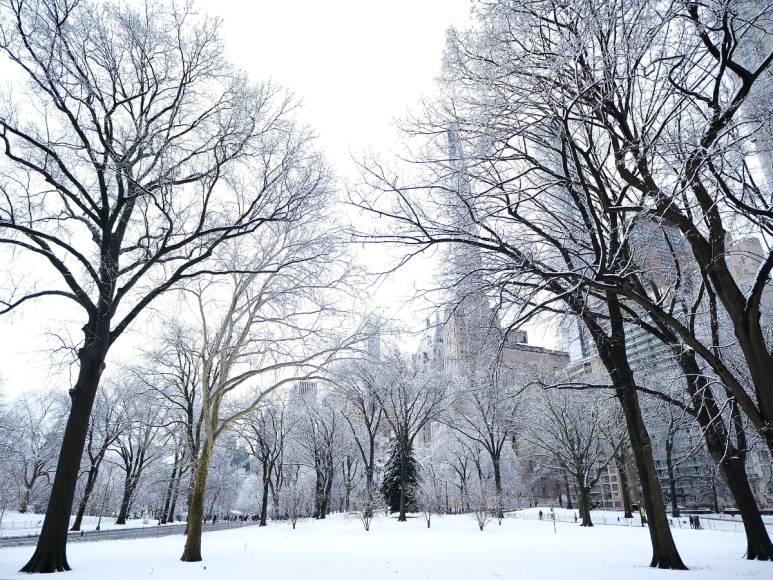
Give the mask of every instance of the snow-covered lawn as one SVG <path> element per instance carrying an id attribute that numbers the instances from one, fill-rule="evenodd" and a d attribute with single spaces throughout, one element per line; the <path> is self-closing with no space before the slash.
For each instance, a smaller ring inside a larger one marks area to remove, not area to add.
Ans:
<path id="1" fill-rule="evenodd" d="M 23 536 L 36 535 L 40 533 L 45 515 L 13 512 L 5 512 L 0 525 L 0 538 L 15 536 Z M 126 524 L 121 526 L 115 526 L 115 518 L 102 517 L 100 529 L 105 530 L 121 529 L 141 527 L 150 527 L 158 524 L 158 520 L 150 519 L 147 524 L 141 519 L 133 519 L 127 520 Z M 88 516 L 83 518 L 81 529 L 85 531 L 91 531 L 96 528 L 99 518 L 95 516 Z M 74 523 L 75 517 L 71 515 L 70 524 Z M 182 522 L 175 522 L 176 526 Z"/>
<path id="2" fill-rule="evenodd" d="M 365 532 L 360 523 L 337 514 L 324 521 L 300 521 L 296 530 L 284 523 L 204 534 L 203 539 L 204 562 L 189 564 L 178 561 L 184 544 L 182 536 L 90 543 L 70 544 L 67 554 L 74 571 L 65 576 L 72 580 L 135 580 L 139 578 L 284 579 L 342 580 L 364 578 L 409 578 L 464 579 L 507 578 L 565 578 L 595 580 L 610 578 L 707 578 L 721 580 L 740 576 L 773 577 L 773 563 L 751 562 L 741 559 L 745 549 L 744 534 L 709 530 L 676 529 L 673 534 L 689 572 L 656 571 L 648 567 L 650 553 L 648 531 L 640 527 L 597 526 L 589 529 L 566 523 L 558 523 L 554 534 L 552 522 L 507 518 L 501 527 L 494 520 L 482 533 L 468 516 L 460 515 L 433 519 L 430 530 L 420 517 L 403 524 L 383 517 L 373 522 L 370 532 Z M 30 556 L 33 548 L 0 548 L 0 579 L 30 578 L 17 572 Z"/>
<path id="3" fill-rule="evenodd" d="M 705 513 L 700 515 L 701 526 L 705 530 L 714 530 L 743 533 L 744 529 L 740 516 L 732 516 L 723 514 Z M 625 519 L 622 511 L 602 510 L 593 510 L 590 515 L 594 525 L 616 525 L 632 527 L 641 527 L 641 519 L 637 513 L 632 519 Z M 543 511 L 543 520 L 549 519 L 550 508 L 543 507 L 541 508 L 531 508 L 509 513 L 508 516 L 520 519 L 539 519 L 539 511 Z M 556 520 L 560 522 L 568 522 L 573 523 L 578 510 L 570 510 L 555 508 Z M 689 514 L 685 514 L 678 519 L 668 515 L 672 528 L 690 529 Z M 769 533 L 773 536 L 773 516 L 763 515 L 762 519 L 768 528 Z"/>

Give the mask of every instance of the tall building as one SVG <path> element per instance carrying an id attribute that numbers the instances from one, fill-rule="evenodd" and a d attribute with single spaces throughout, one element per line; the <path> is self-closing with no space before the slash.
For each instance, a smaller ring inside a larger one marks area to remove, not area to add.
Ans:
<path id="1" fill-rule="evenodd" d="M 440 313 L 436 311 L 433 323 L 432 316 L 428 317 L 425 322 L 426 326 L 416 354 L 414 359 L 418 362 L 435 366 L 436 368 L 443 369 L 445 365 L 444 348 L 444 325 L 440 318 Z"/>
<path id="2" fill-rule="evenodd" d="M 365 324 L 364 331 L 367 337 L 366 342 L 366 353 L 375 360 L 379 360 L 381 352 L 381 319 L 377 314 L 373 313 L 368 316 Z"/>
<path id="3" fill-rule="evenodd" d="M 316 401 L 318 394 L 318 385 L 317 381 L 298 381 L 292 386 L 290 394 L 290 404 L 302 404 Z"/>
<path id="4" fill-rule="evenodd" d="M 768 75 L 761 75 L 755 83 L 753 92 L 749 95 L 741 113 L 747 125 L 746 132 L 750 136 L 759 161 L 759 165 L 769 189 L 773 192 L 773 115 L 769 104 L 773 101 L 773 79 Z M 737 11 L 736 26 L 745 30 L 739 39 L 739 44 L 736 53 L 744 67 L 754 72 L 773 49 L 773 3 L 769 0 L 750 0 L 739 3 L 734 7 Z M 754 24 L 744 26 L 744 22 Z"/>
<path id="5" fill-rule="evenodd" d="M 761 263 L 766 259 L 769 252 L 763 250 L 760 240 L 756 237 L 747 237 L 735 241 L 728 233 L 726 241 L 726 262 L 731 274 L 746 297 L 751 290 Z M 773 285 L 769 280 L 762 294 L 761 309 L 765 314 L 773 314 Z"/>

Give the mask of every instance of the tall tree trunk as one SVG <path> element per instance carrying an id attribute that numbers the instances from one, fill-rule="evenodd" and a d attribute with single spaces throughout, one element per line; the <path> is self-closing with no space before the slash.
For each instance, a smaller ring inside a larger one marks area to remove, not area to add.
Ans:
<path id="1" fill-rule="evenodd" d="M 567 508 L 568 510 L 572 510 L 573 508 L 571 496 L 571 492 L 567 473 L 565 471 L 564 476 L 565 484 L 567 496 Z"/>
<path id="2" fill-rule="evenodd" d="M 624 449 L 624 445 L 622 445 L 615 459 L 623 504 L 625 518 L 632 518 L 632 503 L 630 498 L 629 485 L 627 471 L 627 461 Z"/>
<path id="3" fill-rule="evenodd" d="M 401 441 L 400 454 L 400 510 L 398 520 L 399 522 L 403 522 L 407 521 L 406 515 L 405 494 L 407 483 L 407 476 L 406 453 L 405 445 Z"/>
<path id="4" fill-rule="evenodd" d="M 70 531 L 80 531 L 83 517 L 84 517 L 86 507 L 96 483 L 99 470 L 99 464 L 95 465 L 92 465 L 87 476 L 87 481 L 84 489 L 84 493 L 81 499 L 74 523 L 70 529 Z"/>
<path id="5" fill-rule="evenodd" d="M 117 525 L 125 525 L 131 500 L 135 488 L 134 479 L 129 471 L 126 475 L 124 489 L 124 493 L 118 517 L 115 523 Z"/>
<path id="6" fill-rule="evenodd" d="M 649 522 L 649 529 L 653 552 L 650 566 L 665 569 L 687 569 L 680 557 L 672 536 L 662 498 L 662 494 L 655 466 L 650 438 L 643 420 L 634 378 L 627 356 L 623 319 L 618 296 L 607 292 L 607 301 L 611 331 L 611 338 L 607 336 L 594 319 L 595 332 L 592 332 L 597 343 L 597 349 L 615 388 L 615 393 L 621 404 L 626 420 L 629 436 L 641 482 L 646 515 Z"/>
<path id="7" fill-rule="evenodd" d="M 704 431 L 704 438 L 710 455 L 719 468 L 720 474 L 730 490 L 742 518 L 747 539 L 747 548 L 746 557 L 750 559 L 773 560 L 773 546 L 751 490 L 745 468 L 746 440 L 742 419 L 737 405 L 728 392 L 731 403 L 731 420 L 736 432 L 738 446 L 732 446 L 725 423 L 706 377 L 701 371 L 695 358 L 694 351 L 686 350 L 677 353 L 679 362 L 687 381 L 687 389 L 692 398 L 698 422 Z"/>
<path id="8" fill-rule="evenodd" d="M 268 502 L 269 482 L 269 477 L 265 475 L 265 471 L 264 470 L 263 487 L 261 502 L 261 511 L 259 527 L 263 527 L 267 525 L 267 506 Z"/>
<path id="9" fill-rule="evenodd" d="M 496 516 L 499 520 L 501 526 L 501 521 L 504 517 L 504 498 L 502 493 L 501 480 L 501 471 L 499 458 L 496 454 L 492 454 L 491 458 L 493 467 L 495 487 L 497 498 L 497 511 Z"/>
<path id="10" fill-rule="evenodd" d="M 593 527 L 590 511 L 590 488 L 584 485 L 580 485 L 580 495 L 579 502 L 581 515 L 583 519 L 582 527 Z"/>
<path id="11" fill-rule="evenodd" d="M 332 485 L 334 476 L 334 467 L 331 459 L 327 468 L 327 477 L 325 483 L 324 500 L 324 504 L 321 509 L 322 513 L 321 519 L 323 519 L 330 509 Z"/>
<path id="12" fill-rule="evenodd" d="M 673 516 L 679 518 L 680 514 L 677 501 L 676 483 L 675 472 L 673 464 L 673 458 L 672 454 L 673 448 L 673 435 L 671 432 L 667 437 L 665 442 L 668 479 L 669 484 L 670 498 Z"/>
<path id="13" fill-rule="evenodd" d="M 324 512 L 323 508 L 324 500 L 324 488 L 325 490 L 322 468 L 317 466 L 316 473 L 315 491 L 314 506 L 314 510 L 312 515 L 313 519 L 324 519 Z"/>
<path id="14" fill-rule="evenodd" d="M 744 461 L 738 458 L 728 458 L 720 464 L 720 473 L 732 494 L 744 524 L 747 542 L 746 559 L 773 560 L 773 546 L 761 516 L 747 477 Z"/>
<path id="15" fill-rule="evenodd" d="M 71 407 L 63 438 L 58 460 L 56 472 L 43 525 L 34 555 L 20 571 L 32 573 L 48 573 L 70 570 L 66 555 L 67 532 L 89 425 L 90 416 L 101 375 L 105 368 L 104 360 L 107 350 L 107 344 L 96 349 L 96 340 L 90 348 L 84 347 L 80 353 L 81 366 L 76 386 L 70 390 Z M 94 336 L 109 336 L 106 328 L 99 332 L 95 332 Z"/>
<path id="16" fill-rule="evenodd" d="M 174 460 L 172 473 L 169 482 L 162 511 L 159 520 L 161 524 L 166 524 L 172 496 L 177 474 L 177 469 L 179 461 L 179 456 L 177 451 L 174 452 Z"/>
<path id="17" fill-rule="evenodd" d="M 175 515 L 176 505 L 179 495 L 179 491 L 182 474 L 182 469 L 178 472 L 178 476 L 176 480 L 169 510 L 167 517 L 167 521 L 173 523 Z"/>
<path id="18" fill-rule="evenodd" d="M 204 511 L 205 494 L 209 468 L 214 446 L 212 435 L 208 433 L 201 447 L 201 455 L 199 460 L 189 509 L 186 544 L 181 560 L 185 562 L 197 562 L 202 560 L 201 553 L 201 541 Z"/>

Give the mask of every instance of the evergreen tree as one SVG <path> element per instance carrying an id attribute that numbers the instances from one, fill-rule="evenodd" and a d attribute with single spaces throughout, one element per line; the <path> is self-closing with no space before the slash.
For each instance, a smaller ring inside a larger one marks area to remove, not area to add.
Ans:
<path id="1" fill-rule="evenodd" d="M 400 512 L 400 492 L 401 452 L 403 446 L 397 442 L 391 449 L 390 456 L 385 467 L 385 473 L 381 491 L 391 512 Z M 416 487 L 421 480 L 419 464 L 414 455 L 412 447 L 409 447 L 405 453 L 406 471 L 406 487 L 405 491 L 406 501 L 406 511 L 414 511 L 414 496 Z"/>

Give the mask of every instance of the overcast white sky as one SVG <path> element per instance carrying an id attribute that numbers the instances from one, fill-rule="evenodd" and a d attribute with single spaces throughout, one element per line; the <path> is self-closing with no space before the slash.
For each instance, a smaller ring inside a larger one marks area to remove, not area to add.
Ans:
<path id="1" fill-rule="evenodd" d="M 466 28 L 470 26 L 471 0 L 393 0 L 389 2 L 354 0 L 293 0 L 282 2 L 274 0 L 198 0 L 197 5 L 201 12 L 222 16 L 227 56 L 254 79 L 270 79 L 294 92 L 305 103 L 300 113 L 302 121 L 316 128 L 320 145 L 343 180 L 354 171 L 349 152 L 356 154 L 366 149 L 388 155 L 396 134 L 391 123 L 424 96 L 435 91 L 434 79 L 439 73 L 446 32 L 449 27 Z M 0 372 L 7 380 L 7 389 L 12 393 L 39 386 L 47 380 L 48 360 L 37 351 L 43 341 L 44 325 L 29 324 L 32 319 L 43 320 L 51 313 L 59 320 L 78 319 L 79 313 L 59 309 L 71 307 L 64 300 L 36 308 L 36 316 L 6 320 L 0 320 L 0 350 L 5 356 Z M 401 306 L 415 284 L 424 288 L 429 282 L 427 265 L 416 264 L 383 284 L 374 294 L 376 302 L 389 306 L 389 312 L 408 319 L 414 306 Z M 553 338 L 530 336 L 531 342 L 554 348 Z"/>

